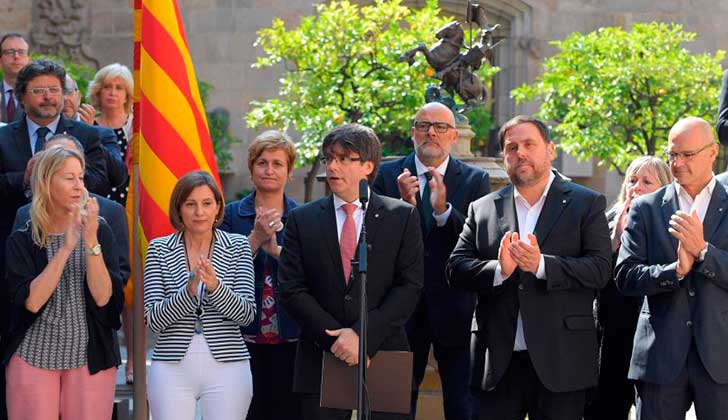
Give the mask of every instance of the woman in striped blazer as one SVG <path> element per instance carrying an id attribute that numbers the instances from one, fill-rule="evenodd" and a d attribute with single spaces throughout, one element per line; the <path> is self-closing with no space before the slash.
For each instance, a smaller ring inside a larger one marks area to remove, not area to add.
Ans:
<path id="1" fill-rule="evenodd" d="M 149 243 L 144 271 L 145 324 L 158 335 L 149 372 L 148 395 L 153 419 L 194 420 L 197 400 L 205 420 L 245 419 L 252 395 L 252 380 L 248 361 L 250 357 L 239 328 L 253 321 L 255 311 L 252 254 L 246 237 L 221 231 L 216 227 L 221 223 L 224 211 L 222 195 L 213 177 L 203 170 L 185 174 L 175 186 L 170 200 L 169 219 L 178 232 L 171 235 L 154 239 Z"/>

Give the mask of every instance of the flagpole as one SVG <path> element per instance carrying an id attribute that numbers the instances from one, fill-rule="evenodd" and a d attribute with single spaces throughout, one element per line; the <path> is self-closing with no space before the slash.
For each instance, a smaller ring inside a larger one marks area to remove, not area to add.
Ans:
<path id="1" fill-rule="evenodd" d="M 132 169 L 133 225 L 132 253 L 133 257 L 133 279 L 134 283 L 133 292 L 133 348 L 132 359 L 134 363 L 133 404 L 133 420 L 148 420 L 149 416 L 146 394 L 146 328 L 144 322 L 144 289 L 142 267 L 143 262 L 141 248 L 139 211 L 140 205 L 139 183 L 140 139 L 140 125 L 142 118 L 140 110 L 141 85 L 140 76 L 140 59 L 142 0 L 134 0 L 134 79 L 133 105 L 134 109 L 133 132 L 131 145 L 132 157 L 131 165 Z M 127 359 L 130 351 L 127 347 Z"/>

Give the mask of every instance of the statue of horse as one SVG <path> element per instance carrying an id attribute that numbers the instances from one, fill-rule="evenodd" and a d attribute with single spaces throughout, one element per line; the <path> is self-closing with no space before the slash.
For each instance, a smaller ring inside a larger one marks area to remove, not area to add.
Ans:
<path id="1" fill-rule="evenodd" d="M 460 50 L 463 46 L 464 38 L 464 32 L 461 25 L 458 21 L 452 21 L 441 28 L 436 32 L 436 37 L 439 41 L 430 49 L 423 43 L 412 49 L 407 51 L 401 56 L 400 61 L 407 61 L 411 66 L 414 62 L 414 56 L 419 52 L 423 54 L 431 67 L 438 73 L 459 58 Z M 435 75 L 434 77 L 441 79 Z"/>

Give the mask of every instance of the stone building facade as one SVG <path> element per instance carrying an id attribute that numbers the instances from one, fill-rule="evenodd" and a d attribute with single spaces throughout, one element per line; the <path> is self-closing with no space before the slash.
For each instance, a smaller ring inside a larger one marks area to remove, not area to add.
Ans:
<path id="1" fill-rule="evenodd" d="M 724 24 L 728 11 L 728 1 L 718 0 L 478 0 L 486 7 L 490 22 L 501 24 L 501 34 L 507 38 L 496 50 L 495 63 L 503 69 L 495 79 L 492 93 L 495 97 L 494 114 L 498 123 L 517 113 L 537 112 L 537 104 L 516 105 L 507 93 L 514 87 L 533 81 L 540 71 L 540 63 L 554 51 L 547 41 L 562 38 L 574 31 L 588 32 L 602 26 L 629 26 L 635 22 L 659 21 L 680 23 L 699 35 L 689 47 L 696 52 L 711 52 L 728 46 L 728 34 Z M 278 74 L 275 70 L 259 70 L 250 67 L 260 52 L 253 44 L 258 29 L 268 26 L 275 17 L 281 17 L 289 25 L 295 25 L 300 17 L 314 12 L 313 0 L 178 0 L 187 31 L 187 38 L 199 79 L 215 85 L 209 105 L 227 109 L 231 116 L 231 132 L 244 140 L 244 144 L 233 147 L 235 173 L 226 177 L 226 194 L 230 199 L 251 186 L 245 162 L 246 143 L 256 134 L 246 128 L 243 120 L 251 100 L 264 100 L 276 95 Z M 98 67 L 113 62 L 132 65 L 133 0 L 0 0 L 0 27 L 2 32 L 17 31 L 29 37 L 33 51 L 68 54 L 80 61 Z M 566 174 L 613 197 L 619 180 L 590 164 L 579 164 L 567 156 L 562 156 L 558 164 Z M 468 0 L 441 0 L 440 5 L 445 14 L 461 18 Z M 303 171 L 297 170 L 290 188 L 291 196 L 301 199 L 303 195 Z M 406 4 L 416 7 L 424 4 L 425 0 L 405 0 Z"/>

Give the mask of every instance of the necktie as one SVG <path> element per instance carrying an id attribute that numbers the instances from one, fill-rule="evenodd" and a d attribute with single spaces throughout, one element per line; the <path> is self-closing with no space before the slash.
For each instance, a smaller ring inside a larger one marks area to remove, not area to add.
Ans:
<path id="1" fill-rule="evenodd" d="M 354 255 L 356 247 L 356 227 L 353 214 L 357 207 L 355 204 L 344 204 L 342 207 L 346 215 L 340 238 L 340 250 L 343 269 L 344 269 L 345 281 L 348 284 L 351 268 L 351 260 Z"/>
<path id="2" fill-rule="evenodd" d="M 36 131 L 36 137 L 34 153 L 37 153 L 42 150 L 46 141 L 46 137 L 49 132 L 50 134 L 50 130 L 46 127 L 39 127 Z"/>
<path id="3" fill-rule="evenodd" d="M 9 95 L 9 99 L 7 103 L 6 115 L 7 115 L 7 122 L 9 123 L 14 121 L 16 108 L 15 107 L 15 101 L 13 97 L 13 91 L 14 90 L 10 89 L 7 91 Z"/>
<path id="4" fill-rule="evenodd" d="M 433 210 L 431 202 L 431 193 L 429 185 L 429 181 L 432 179 L 432 175 L 428 172 L 423 173 L 426 179 L 426 181 L 423 189 L 423 193 L 421 198 L 422 206 L 421 205 L 422 213 L 422 223 L 423 233 L 428 234 L 433 225 L 434 220 L 433 215 Z"/>

